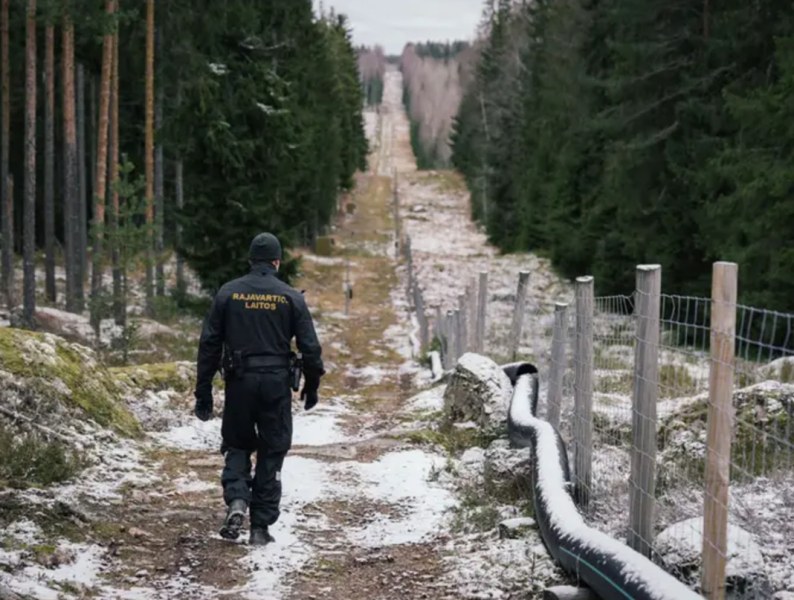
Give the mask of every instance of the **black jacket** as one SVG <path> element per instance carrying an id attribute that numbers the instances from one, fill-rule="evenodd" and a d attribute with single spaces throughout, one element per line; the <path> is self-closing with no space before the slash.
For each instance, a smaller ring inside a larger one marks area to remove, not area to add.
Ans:
<path id="1" fill-rule="evenodd" d="M 302 353 L 304 371 L 307 376 L 321 376 L 324 372 L 320 346 L 311 316 L 302 294 L 277 278 L 275 268 L 269 265 L 255 265 L 249 274 L 224 284 L 215 296 L 212 307 L 205 321 L 199 345 L 197 365 L 197 394 L 210 392 L 214 375 L 220 369 L 224 344 L 229 352 L 242 351 L 244 355 L 267 355 L 288 357 L 292 338 L 296 338 L 298 350 Z"/>

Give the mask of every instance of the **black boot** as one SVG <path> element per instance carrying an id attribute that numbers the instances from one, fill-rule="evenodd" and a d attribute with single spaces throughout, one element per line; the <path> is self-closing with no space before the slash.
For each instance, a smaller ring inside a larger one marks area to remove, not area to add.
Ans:
<path id="1" fill-rule="evenodd" d="M 226 517 L 219 533 L 224 539 L 235 540 L 239 537 L 247 508 L 247 503 L 241 499 L 234 499 L 229 505 Z"/>
<path id="2" fill-rule="evenodd" d="M 250 545 L 259 546 L 263 546 L 275 541 L 273 537 L 269 534 L 267 526 L 264 528 L 252 528 L 250 532 L 250 536 L 249 541 Z"/>

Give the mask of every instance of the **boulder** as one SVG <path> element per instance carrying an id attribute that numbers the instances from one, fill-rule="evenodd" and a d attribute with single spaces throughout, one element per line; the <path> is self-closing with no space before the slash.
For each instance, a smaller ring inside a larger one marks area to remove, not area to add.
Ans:
<path id="1" fill-rule="evenodd" d="M 787 356 L 776 359 L 758 370 L 760 375 L 767 379 L 773 379 L 785 383 L 794 383 L 794 356 Z"/>
<path id="2" fill-rule="evenodd" d="M 481 427 L 501 427 L 507 419 L 507 410 L 512 392 L 511 382 L 500 366 L 487 357 L 472 353 L 466 353 L 459 360 L 444 395 L 444 413 L 449 422 L 472 421 Z"/>
<path id="3" fill-rule="evenodd" d="M 728 552 L 726 569 L 727 599 L 753 599 L 770 598 L 771 592 L 761 549 L 751 533 L 732 523 L 728 524 Z M 695 586 L 699 581 L 702 558 L 703 532 L 703 517 L 699 516 L 675 523 L 664 530 L 655 539 L 655 549 L 666 568 L 679 578 Z"/>
<path id="4" fill-rule="evenodd" d="M 733 404 L 735 413 L 732 448 L 733 457 L 731 478 L 742 479 L 763 475 L 774 469 L 788 467 L 786 450 L 794 443 L 794 430 L 791 426 L 791 421 L 794 416 L 794 385 L 769 380 L 733 391 Z M 659 440 L 660 444 L 659 463 L 667 466 L 665 472 L 674 473 L 670 465 L 681 464 L 691 465 L 693 459 L 703 460 L 706 454 L 706 437 L 708 406 L 708 395 L 701 395 L 689 402 L 680 405 L 667 416 L 661 419 Z"/>

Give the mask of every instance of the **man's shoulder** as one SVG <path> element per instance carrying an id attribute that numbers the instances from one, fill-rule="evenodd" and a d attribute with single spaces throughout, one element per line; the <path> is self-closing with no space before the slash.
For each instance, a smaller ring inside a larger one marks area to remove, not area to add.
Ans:
<path id="1" fill-rule="evenodd" d="M 274 290 L 288 297 L 293 300 L 302 302 L 303 298 L 302 294 L 293 287 L 288 284 L 280 279 L 274 277 L 273 282 Z"/>

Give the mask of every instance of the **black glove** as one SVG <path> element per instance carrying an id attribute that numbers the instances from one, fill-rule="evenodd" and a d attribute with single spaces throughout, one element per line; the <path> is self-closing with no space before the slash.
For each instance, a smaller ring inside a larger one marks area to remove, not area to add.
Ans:
<path id="1" fill-rule="evenodd" d="M 203 421 L 207 421 L 213 417 L 213 399 L 211 391 L 201 392 L 196 391 L 194 395 L 196 399 L 194 412 L 197 418 Z"/>
<path id="2" fill-rule="evenodd" d="M 311 410 L 318 402 L 318 391 L 321 377 L 307 374 L 305 377 L 305 383 L 300 395 L 301 400 L 305 401 L 305 410 Z"/>

